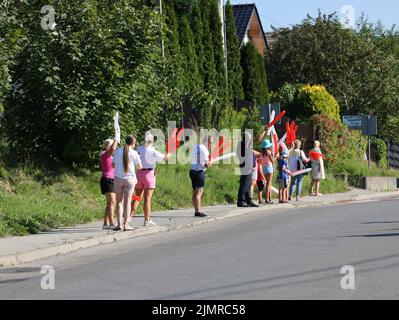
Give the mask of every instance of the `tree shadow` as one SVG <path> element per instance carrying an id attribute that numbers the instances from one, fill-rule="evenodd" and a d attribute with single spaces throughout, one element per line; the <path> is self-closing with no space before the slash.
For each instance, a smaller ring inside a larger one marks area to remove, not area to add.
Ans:
<path id="1" fill-rule="evenodd" d="M 359 235 L 343 236 L 339 236 L 339 238 L 356 238 L 360 237 L 371 238 L 388 237 L 398 237 L 399 235 L 399 233 L 388 233 L 386 234 L 369 234 Z"/>
<path id="2" fill-rule="evenodd" d="M 388 224 L 399 223 L 399 221 L 372 221 L 368 222 L 363 222 L 360 224 Z"/>

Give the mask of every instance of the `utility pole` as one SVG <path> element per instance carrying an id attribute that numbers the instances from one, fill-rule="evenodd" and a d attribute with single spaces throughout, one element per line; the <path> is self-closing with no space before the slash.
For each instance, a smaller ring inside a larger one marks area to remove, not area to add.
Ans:
<path id="1" fill-rule="evenodd" d="M 228 67 L 227 42 L 227 37 L 226 18 L 226 10 L 224 0 L 219 0 L 219 13 L 222 24 L 222 31 L 221 29 L 223 39 L 223 43 L 225 70 L 226 86 L 226 90 L 228 87 Z"/>
<path id="2" fill-rule="evenodd" d="M 163 26 L 161 21 L 161 48 L 162 58 L 166 57 L 165 56 L 165 52 L 163 36 L 162 32 Z M 160 14 L 162 20 L 163 10 L 162 0 L 159 0 Z"/>

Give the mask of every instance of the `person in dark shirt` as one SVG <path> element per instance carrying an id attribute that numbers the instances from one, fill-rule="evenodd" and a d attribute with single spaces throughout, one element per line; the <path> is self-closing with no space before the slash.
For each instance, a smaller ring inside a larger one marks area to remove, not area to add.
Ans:
<path id="1" fill-rule="evenodd" d="M 237 205 L 239 207 L 259 207 L 259 205 L 255 204 L 251 196 L 251 190 L 253 175 L 253 171 L 256 170 L 257 164 L 256 160 L 260 157 L 260 153 L 254 150 L 253 149 L 253 145 L 252 134 L 246 131 L 243 137 L 241 142 L 238 144 L 236 153 L 240 162 L 240 188 L 239 186 Z"/>

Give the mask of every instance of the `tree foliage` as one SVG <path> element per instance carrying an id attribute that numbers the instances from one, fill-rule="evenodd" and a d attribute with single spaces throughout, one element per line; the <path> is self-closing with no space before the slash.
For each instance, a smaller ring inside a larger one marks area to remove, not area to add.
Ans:
<path id="1" fill-rule="evenodd" d="M 95 161 L 98 147 L 102 139 L 110 137 L 113 133 L 113 116 L 115 111 L 120 111 L 122 133 L 141 133 L 150 127 L 165 125 L 158 121 L 164 118 L 163 113 L 172 107 L 168 103 L 168 93 L 163 76 L 164 72 L 159 43 L 160 18 L 156 11 L 146 5 L 145 1 L 119 0 L 108 2 L 94 0 L 81 2 L 55 0 L 46 2 L 56 7 L 56 30 L 45 31 L 41 27 L 37 8 L 41 9 L 42 1 L 37 1 L 22 4 L 16 16 L 24 27 L 27 39 L 15 66 L 14 93 L 8 100 L 5 115 L 11 147 L 17 156 L 23 159 L 40 156 L 69 164 L 76 163 L 87 163 L 88 159 Z"/>
<path id="2" fill-rule="evenodd" d="M 0 3 L 0 119 L 4 109 L 4 98 L 10 91 L 12 87 L 12 79 L 11 70 L 12 66 L 15 62 L 15 57 L 22 48 L 22 44 L 24 40 L 23 30 L 20 24 L 16 18 L 16 7 L 12 0 L 5 0 Z"/>
<path id="3" fill-rule="evenodd" d="M 258 52 L 254 45 L 250 42 L 241 48 L 241 63 L 243 70 L 243 84 L 245 100 L 252 102 L 254 107 L 260 104 L 269 103 L 269 98 L 268 89 L 266 79 L 266 74 L 264 62 L 263 58 Z"/>
<path id="4" fill-rule="evenodd" d="M 337 15 L 320 15 L 315 18 L 309 16 L 302 23 L 289 28 L 276 29 L 277 35 L 267 60 L 270 87 L 274 92 L 286 83 L 298 83 L 321 84 L 335 97 L 341 107 L 341 112 L 346 114 L 371 113 L 377 114 L 379 121 L 379 126 L 384 133 L 388 116 L 399 112 L 398 94 L 398 62 L 392 55 L 388 55 L 376 45 L 372 36 L 360 35 L 355 30 L 342 28 Z M 386 138 L 395 133 L 391 132 Z"/>
<path id="5" fill-rule="evenodd" d="M 234 16 L 232 7 L 229 0 L 226 5 L 226 27 L 227 49 L 228 79 L 229 91 L 233 96 L 242 99 L 244 96 L 243 88 L 242 84 L 243 80 L 243 72 L 241 64 L 241 55 L 239 47 L 239 42 L 237 34 L 235 17 Z"/>
<path id="6" fill-rule="evenodd" d="M 324 86 L 320 85 L 305 85 L 300 88 L 299 93 L 299 99 L 301 102 L 302 111 L 301 114 L 305 117 L 309 118 L 315 114 L 319 114 L 326 115 L 340 122 L 340 110 L 339 106 L 337 102 L 332 95 L 328 92 Z"/>

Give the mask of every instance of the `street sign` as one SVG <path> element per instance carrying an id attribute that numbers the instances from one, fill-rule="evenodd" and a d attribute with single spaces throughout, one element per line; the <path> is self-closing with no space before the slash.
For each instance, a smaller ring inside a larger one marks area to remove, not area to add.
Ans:
<path id="1" fill-rule="evenodd" d="M 343 116 L 343 123 L 347 125 L 349 129 L 354 130 L 362 130 L 363 116 Z"/>
<path id="2" fill-rule="evenodd" d="M 377 134 L 377 117 L 375 116 L 364 116 L 364 118 L 362 126 L 362 134 L 365 135 L 376 136 Z"/>
<path id="3" fill-rule="evenodd" d="M 362 134 L 364 135 L 368 135 L 373 136 L 377 135 L 377 118 L 376 116 L 372 116 L 362 115 L 353 116 L 349 115 L 351 116 L 343 116 L 343 123 L 347 125 L 349 129 L 354 130 L 361 130 Z"/>
<path id="4" fill-rule="evenodd" d="M 260 107 L 261 118 L 262 124 L 266 124 L 265 125 L 270 123 L 270 116 L 273 111 L 275 112 L 275 116 L 277 117 L 280 113 L 280 104 L 278 103 L 272 103 L 274 104 L 262 105 Z M 277 124 L 281 124 L 281 119 L 276 123 Z"/>
<path id="5" fill-rule="evenodd" d="M 343 116 L 343 122 L 352 130 L 361 130 L 362 134 L 368 136 L 368 166 L 370 170 L 371 164 L 371 141 L 370 137 L 377 135 L 377 116 L 371 115 L 359 115 L 357 116 Z"/>

